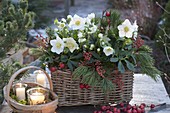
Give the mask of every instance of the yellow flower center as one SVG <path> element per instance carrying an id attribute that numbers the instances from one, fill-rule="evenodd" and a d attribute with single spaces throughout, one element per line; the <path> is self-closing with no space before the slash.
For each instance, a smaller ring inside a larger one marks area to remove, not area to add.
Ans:
<path id="1" fill-rule="evenodd" d="M 62 24 L 59 25 L 62 27 L 62 28 L 66 26 L 62 23 Z"/>
<path id="2" fill-rule="evenodd" d="M 67 43 L 67 47 L 71 49 L 74 48 L 74 44 L 72 43 Z"/>
<path id="3" fill-rule="evenodd" d="M 126 27 L 124 27 L 124 31 L 127 32 L 129 31 L 129 29 L 126 25 Z"/>
<path id="4" fill-rule="evenodd" d="M 61 48 L 61 43 L 56 43 L 56 47 L 59 48 Z"/>
<path id="5" fill-rule="evenodd" d="M 75 23 L 75 25 L 79 26 L 81 22 L 79 21 L 81 20 L 77 20 Z"/>

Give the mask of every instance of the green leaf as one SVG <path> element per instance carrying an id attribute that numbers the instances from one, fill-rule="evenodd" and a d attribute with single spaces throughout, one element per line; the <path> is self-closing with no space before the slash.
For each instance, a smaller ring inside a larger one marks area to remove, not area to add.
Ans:
<path id="1" fill-rule="evenodd" d="M 93 51 L 92 54 L 96 59 L 101 59 L 99 55 L 97 53 Z"/>
<path id="2" fill-rule="evenodd" d="M 75 66 L 76 67 L 78 67 L 78 62 L 75 61 L 71 61 L 70 59 L 71 64 Z"/>
<path id="3" fill-rule="evenodd" d="M 69 61 L 68 60 L 67 64 L 70 70 L 73 72 L 73 66 L 71 62 Z"/>
<path id="4" fill-rule="evenodd" d="M 131 56 L 132 57 L 135 64 L 136 64 L 136 60 L 134 55 L 132 53 Z"/>
<path id="5" fill-rule="evenodd" d="M 129 70 L 135 71 L 135 66 L 131 63 L 129 61 L 125 60 L 126 64 L 126 66 L 127 66 Z"/>
<path id="6" fill-rule="evenodd" d="M 113 62 L 118 62 L 118 58 L 110 58 L 110 61 Z"/>
<path id="7" fill-rule="evenodd" d="M 101 87 L 102 87 L 102 91 L 106 93 L 108 91 L 112 91 L 110 90 L 114 89 L 114 85 L 111 80 L 107 79 L 108 78 L 103 78 L 100 83 Z"/>
<path id="8" fill-rule="evenodd" d="M 70 59 L 79 59 L 83 57 L 82 53 L 79 53 L 79 54 L 71 57 Z"/>
<path id="9" fill-rule="evenodd" d="M 121 61 L 119 61 L 118 64 L 118 70 L 122 73 L 126 72 L 125 71 L 124 65 L 123 65 Z"/>
<path id="10" fill-rule="evenodd" d="M 68 58 L 69 57 L 65 55 L 61 55 L 61 58 L 60 58 L 62 62 L 67 62 Z"/>

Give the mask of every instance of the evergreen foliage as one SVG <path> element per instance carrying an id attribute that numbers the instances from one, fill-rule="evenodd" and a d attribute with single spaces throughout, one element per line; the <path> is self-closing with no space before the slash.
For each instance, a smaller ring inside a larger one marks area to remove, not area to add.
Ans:
<path id="1" fill-rule="evenodd" d="M 2 7 L 0 15 L 0 57 L 4 57 L 6 54 L 11 48 L 15 48 L 16 50 L 20 48 L 22 44 L 19 42 L 26 40 L 27 31 L 32 28 L 34 27 L 34 19 L 35 13 L 31 12 L 27 12 L 28 7 L 28 3 L 27 0 L 19 0 L 21 1 L 17 4 L 12 4 L 10 0 L 3 0 L 2 3 Z"/>

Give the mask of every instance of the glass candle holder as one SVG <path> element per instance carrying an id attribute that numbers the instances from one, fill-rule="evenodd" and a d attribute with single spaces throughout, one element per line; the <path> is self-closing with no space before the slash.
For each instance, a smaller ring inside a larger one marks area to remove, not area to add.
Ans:
<path id="1" fill-rule="evenodd" d="M 47 101 L 44 101 L 48 99 L 48 95 L 49 91 L 47 89 L 39 87 L 35 88 L 32 88 L 27 90 L 28 101 L 30 105 L 35 105 L 42 104 L 46 102 Z"/>

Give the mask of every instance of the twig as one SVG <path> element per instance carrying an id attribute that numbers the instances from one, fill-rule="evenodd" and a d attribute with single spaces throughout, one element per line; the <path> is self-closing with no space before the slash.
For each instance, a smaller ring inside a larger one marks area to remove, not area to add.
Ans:
<path id="1" fill-rule="evenodd" d="M 170 12 L 168 11 L 164 8 L 157 2 L 156 3 L 157 5 L 167 13 L 170 14 Z"/>

